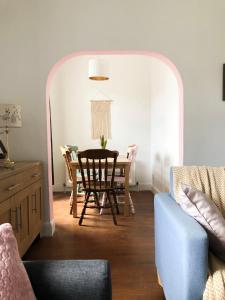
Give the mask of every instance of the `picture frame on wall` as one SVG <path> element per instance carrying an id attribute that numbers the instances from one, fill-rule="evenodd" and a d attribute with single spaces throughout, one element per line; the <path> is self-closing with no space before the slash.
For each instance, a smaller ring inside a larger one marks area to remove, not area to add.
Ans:
<path id="1" fill-rule="evenodd" d="M 6 158 L 7 154 L 7 151 L 2 141 L 0 139 L 0 159 L 2 159 Z"/>
<path id="2" fill-rule="evenodd" d="M 223 96 L 222 100 L 225 101 L 225 64 L 223 64 L 223 76 L 222 91 L 222 98 Z"/>

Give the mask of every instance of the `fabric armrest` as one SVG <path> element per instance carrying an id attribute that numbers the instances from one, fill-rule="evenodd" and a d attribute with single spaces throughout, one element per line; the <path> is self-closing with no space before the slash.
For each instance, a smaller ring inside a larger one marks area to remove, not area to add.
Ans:
<path id="1" fill-rule="evenodd" d="M 51 299 L 58 300 L 80 299 L 85 300 L 111 300 L 111 284 L 110 267 L 108 262 L 104 260 L 54 260 L 50 261 L 24 261 L 24 264 L 30 279 L 35 294 L 38 300 L 47 300 Z"/>
<path id="2" fill-rule="evenodd" d="M 182 300 L 192 299 L 193 300 L 198 300 L 202 298 L 207 276 L 208 264 L 208 239 L 205 230 L 191 217 L 186 214 L 168 193 L 160 193 L 155 196 L 154 202 L 155 218 L 155 252 L 157 269 L 163 286 L 166 299 L 171 300 L 177 299 Z"/>

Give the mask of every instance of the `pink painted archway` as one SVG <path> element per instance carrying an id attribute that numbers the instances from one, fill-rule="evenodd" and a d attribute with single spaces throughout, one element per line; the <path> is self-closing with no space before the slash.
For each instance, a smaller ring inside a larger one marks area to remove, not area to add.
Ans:
<path id="1" fill-rule="evenodd" d="M 51 146 L 50 137 L 51 139 L 50 132 L 50 115 L 49 106 L 50 90 L 53 79 L 59 68 L 66 62 L 78 56 L 91 55 L 140 55 L 153 57 L 159 60 L 168 66 L 174 75 L 177 81 L 178 86 L 179 104 L 179 162 L 181 166 L 183 163 L 183 138 L 184 120 L 183 116 L 184 114 L 183 109 L 184 105 L 183 98 L 183 85 L 181 77 L 179 72 L 174 64 L 166 57 L 161 54 L 156 52 L 144 51 L 84 51 L 80 52 L 75 52 L 64 57 L 57 62 L 52 68 L 48 76 L 46 87 L 46 100 L 47 122 L 47 137 L 48 145 L 47 143 L 48 151 L 48 178 L 49 194 L 50 216 L 51 221 L 53 219 L 52 198 L 53 200 L 52 183 L 52 173 Z"/>

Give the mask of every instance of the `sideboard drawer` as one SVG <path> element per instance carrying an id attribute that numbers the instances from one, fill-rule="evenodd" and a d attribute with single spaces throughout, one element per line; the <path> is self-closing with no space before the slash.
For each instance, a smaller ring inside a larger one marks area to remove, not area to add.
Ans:
<path id="1" fill-rule="evenodd" d="M 33 167 L 28 170 L 22 174 L 21 174 L 23 177 L 23 183 L 24 187 L 29 185 L 41 179 L 42 177 L 42 169 L 41 165 L 37 165 Z"/>
<path id="2" fill-rule="evenodd" d="M 9 177 L 5 179 L 1 180 L 0 189 L 0 202 L 1 202 L 6 199 L 10 197 L 19 191 L 23 188 L 23 181 L 21 176 L 15 175 L 10 177 Z"/>

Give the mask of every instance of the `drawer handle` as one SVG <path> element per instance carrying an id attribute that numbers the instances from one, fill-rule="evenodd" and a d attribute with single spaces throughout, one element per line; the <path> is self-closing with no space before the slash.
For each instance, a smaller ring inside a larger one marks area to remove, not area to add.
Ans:
<path id="1" fill-rule="evenodd" d="M 34 194 L 32 194 L 32 201 L 34 198 L 34 208 L 32 208 L 32 211 L 36 213 L 37 212 L 36 201 L 36 195 Z M 33 205 L 32 204 L 32 206 L 33 206 Z"/>
<path id="2" fill-rule="evenodd" d="M 16 232 L 20 231 L 18 229 L 18 218 L 17 209 L 13 209 L 15 210 L 11 210 L 11 224 L 12 222 L 12 213 L 15 213 L 15 228 L 12 224 L 13 230 L 17 231 Z"/>
<path id="3" fill-rule="evenodd" d="M 8 191 L 11 191 L 15 189 L 21 185 L 19 183 L 17 184 L 12 185 L 7 188 Z"/>
<path id="4" fill-rule="evenodd" d="M 22 215 L 21 206 L 20 206 L 16 208 L 17 220 L 17 225 L 21 230 L 22 226 Z"/>
<path id="5" fill-rule="evenodd" d="M 32 173 L 32 178 L 40 177 L 40 173 L 34 173 L 33 175 Z"/>

